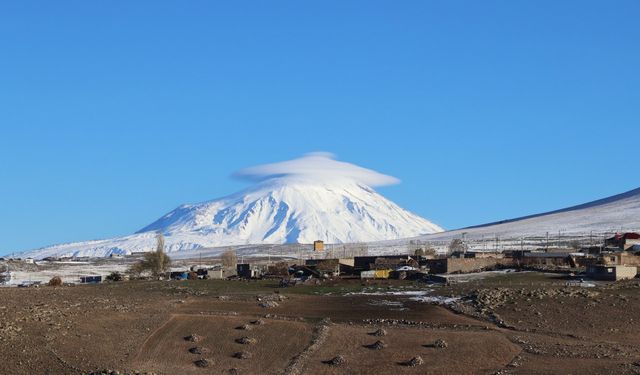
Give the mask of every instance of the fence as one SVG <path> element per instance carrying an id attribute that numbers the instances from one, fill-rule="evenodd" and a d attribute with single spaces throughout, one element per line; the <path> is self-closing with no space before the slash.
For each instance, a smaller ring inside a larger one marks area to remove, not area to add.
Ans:
<path id="1" fill-rule="evenodd" d="M 395 241 L 391 244 L 346 244 L 326 245 L 326 251 L 318 254 L 308 250 L 309 246 L 303 247 L 299 252 L 299 259 L 318 258 L 347 258 L 355 256 L 378 255 L 413 255 L 419 250 L 434 250 L 438 253 L 446 253 L 451 251 L 452 240 L 456 240 L 460 246 L 468 251 L 476 251 L 499 252 L 518 250 L 554 250 L 577 251 L 582 248 L 589 247 L 604 247 L 606 239 L 612 237 L 619 232 L 614 230 L 608 231 L 568 232 L 561 230 L 555 233 L 550 232 L 543 235 L 519 236 L 482 235 L 478 237 L 469 237 L 461 235 L 441 240 L 422 240 L 418 239 L 401 242 Z"/>

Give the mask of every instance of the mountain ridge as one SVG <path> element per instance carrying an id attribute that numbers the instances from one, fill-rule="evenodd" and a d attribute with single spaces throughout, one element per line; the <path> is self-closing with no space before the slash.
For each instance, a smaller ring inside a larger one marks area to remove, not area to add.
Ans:
<path id="1" fill-rule="evenodd" d="M 481 228 L 495 225 L 511 223 L 523 220 L 560 213 L 579 210 L 593 207 L 610 203 L 629 198 L 632 198 L 636 196 L 640 196 L 640 188 L 636 188 L 622 193 L 588 202 L 564 208 L 535 214 L 527 215 L 511 219 L 502 220 L 476 225 L 461 228 L 456 230 Z"/>
<path id="2" fill-rule="evenodd" d="M 640 231 L 640 187 L 619 194 L 581 204 L 542 213 L 506 220 L 451 230 L 413 238 L 428 241 L 444 241 L 464 235 L 470 239 L 478 239 L 490 237 L 511 238 L 541 237 L 550 234 L 581 236 L 600 235 L 611 235 L 616 232 L 623 231 Z"/>

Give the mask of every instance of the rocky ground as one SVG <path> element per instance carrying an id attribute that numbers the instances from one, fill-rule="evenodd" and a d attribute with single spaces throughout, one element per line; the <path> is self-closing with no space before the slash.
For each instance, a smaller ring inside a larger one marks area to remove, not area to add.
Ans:
<path id="1" fill-rule="evenodd" d="M 126 282 L 99 285 L 0 289 L 0 357 L 3 374 L 255 374 L 362 374 L 395 371 L 410 374 L 436 373 L 531 374 L 638 374 L 640 368 L 640 281 L 604 283 L 592 287 L 568 286 L 563 276 L 538 273 L 512 273 L 469 282 L 443 286 L 421 284 L 408 281 L 384 281 L 363 284 L 359 280 L 326 282 L 318 285 L 278 288 L 276 281 L 246 282 L 232 281 Z M 431 296 L 451 297 L 443 306 L 411 299 L 411 291 L 428 290 Z"/>

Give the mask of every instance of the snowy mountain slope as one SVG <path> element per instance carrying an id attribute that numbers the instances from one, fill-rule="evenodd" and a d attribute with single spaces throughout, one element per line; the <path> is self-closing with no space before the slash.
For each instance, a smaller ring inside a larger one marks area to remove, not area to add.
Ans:
<path id="1" fill-rule="evenodd" d="M 251 168 L 240 172 L 258 183 L 244 191 L 219 199 L 192 205 L 182 205 L 133 235 L 113 239 L 73 243 L 53 246 L 23 253 L 23 255 L 39 258 L 56 255 L 73 256 L 104 256 L 153 250 L 155 246 L 155 232 L 164 232 L 167 251 L 171 252 L 234 245 L 261 244 L 310 243 L 317 240 L 333 243 L 351 243 L 398 239 L 442 231 L 441 227 L 403 209 L 374 191 L 369 185 L 396 183 L 394 178 L 350 164 L 336 161 L 326 154 L 313 154 L 292 161 Z"/>
<path id="2" fill-rule="evenodd" d="M 440 227 L 401 208 L 366 186 L 353 181 L 319 182 L 296 178 L 284 177 L 266 181 L 248 190 L 217 200 L 194 205 L 181 206 L 138 232 L 163 231 L 168 237 L 183 233 L 207 237 L 207 246 L 219 246 L 230 243 L 237 244 L 264 243 L 310 243 L 319 239 L 333 243 L 373 241 L 406 237 L 416 233 L 422 234 L 443 231 Z"/>
<path id="3" fill-rule="evenodd" d="M 464 231 L 466 238 L 495 237 L 509 238 L 545 236 L 548 231 L 551 235 L 560 231 L 565 235 L 574 234 L 589 234 L 592 230 L 596 233 L 623 231 L 640 231 L 640 188 L 627 192 L 591 202 L 559 210 L 476 226 L 419 237 L 425 240 L 443 240 L 460 237 Z"/>

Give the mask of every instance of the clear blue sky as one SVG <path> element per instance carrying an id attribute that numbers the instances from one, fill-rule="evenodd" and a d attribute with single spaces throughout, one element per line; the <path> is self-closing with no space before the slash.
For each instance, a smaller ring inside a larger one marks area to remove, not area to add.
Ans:
<path id="1" fill-rule="evenodd" d="M 268 1 L 152 1 L 5 1 L 0 3 L 0 254 L 62 242 L 104 238 L 132 233 L 180 204 L 217 198 L 243 188 L 247 184 L 228 177 L 242 167 L 290 159 L 311 151 L 330 151 L 344 160 L 396 176 L 403 184 L 378 189 L 402 206 L 450 229 L 564 207 L 639 187 L 640 71 L 640 2 L 636 1 Z"/>

